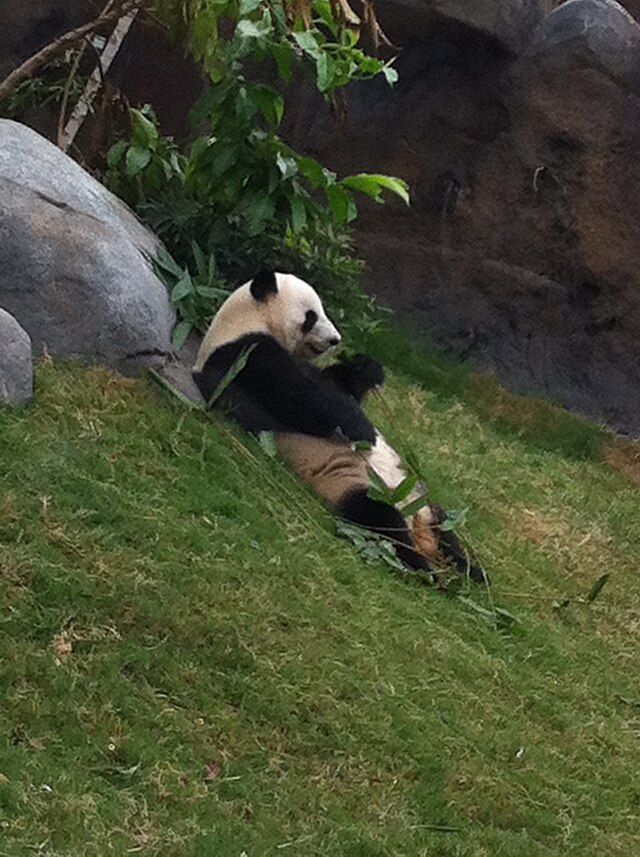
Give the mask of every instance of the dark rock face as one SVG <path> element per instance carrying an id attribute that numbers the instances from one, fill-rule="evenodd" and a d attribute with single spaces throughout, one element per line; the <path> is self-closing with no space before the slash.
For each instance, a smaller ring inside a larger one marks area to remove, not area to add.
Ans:
<path id="1" fill-rule="evenodd" d="M 65 32 L 97 16 L 102 7 L 90 0 L 13 0 L 3 0 L 0 4 L 0 77 L 4 77 L 15 67 L 45 45 Z"/>
<path id="2" fill-rule="evenodd" d="M 597 32 L 598 54 L 609 57 L 609 69 L 592 59 L 571 40 L 571 50 L 537 50 L 519 57 L 497 37 L 443 18 L 406 43 L 398 59 L 399 83 L 393 91 L 380 81 L 357 85 L 350 94 L 347 126 L 336 132 L 325 106 L 309 94 L 302 95 L 289 120 L 288 133 L 295 144 L 306 148 L 342 174 L 364 169 L 404 176 L 413 188 L 411 209 L 394 201 L 384 207 L 362 204 L 357 243 L 370 268 L 369 288 L 432 341 L 497 374 L 505 383 L 522 392 L 542 393 L 619 430 L 640 434 L 640 226 L 635 212 L 640 193 L 640 99 L 629 85 L 629 62 L 622 56 L 619 68 L 605 44 L 635 43 L 638 27 L 617 4 L 603 0 L 572 0 L 541 24 L 550 31 L 553 17 L 596 6 L 615 19 L 616 27 Z M 596 45 L 588 31 L 583 38 Z"/>
<path id="3" fill-rule="evenodd" d="M 170 352 L 170 336 L 175 317 L 165 288 L 152 272 L 149 259 L 158 248 L 158 241 L 125 206 L 74 161 L 28 127 L 0 119 L 0 306 L 8 310 L 29 333 L 36 353 L 45 349 L 54 356 L 75 357 L 127 369 L 156 355 Z"/>

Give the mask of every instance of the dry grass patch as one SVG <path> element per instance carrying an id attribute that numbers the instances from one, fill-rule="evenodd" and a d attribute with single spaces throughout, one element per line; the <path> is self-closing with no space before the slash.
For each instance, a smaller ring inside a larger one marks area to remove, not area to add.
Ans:
<path id="1" fill-rule="evenodd" d="M 619 438 L 611 439 L 605 444 L 603 452 L 605 460 L 610 467 L 627 477 L 635 486 L 640 486 L 640 442 L 635 440 Z"/>

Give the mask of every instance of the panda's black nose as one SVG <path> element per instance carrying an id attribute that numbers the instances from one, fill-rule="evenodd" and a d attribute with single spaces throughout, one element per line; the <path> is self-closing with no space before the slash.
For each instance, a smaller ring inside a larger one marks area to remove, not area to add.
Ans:
<path id="1" fill-rule="evenodd" d="M 340 337 L 338 336 L 333 338 L 332 338 L 328 341 L 330 347 L 336 346 L 340 341 Z"/>

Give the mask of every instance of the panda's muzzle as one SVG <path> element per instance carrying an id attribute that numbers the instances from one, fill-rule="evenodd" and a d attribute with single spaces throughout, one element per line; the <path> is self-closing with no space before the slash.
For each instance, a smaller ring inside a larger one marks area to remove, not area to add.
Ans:
<path id="1" fill-rule="evenodd" d="M 324 341 L 321 345 L 315 343 L 309 342 L 307 344 L 310 350 L 315 354 L 319 356 L 323 354 L 330 349 L 338 345 L 341 340 L 340 336 L 336 336 Z"/>

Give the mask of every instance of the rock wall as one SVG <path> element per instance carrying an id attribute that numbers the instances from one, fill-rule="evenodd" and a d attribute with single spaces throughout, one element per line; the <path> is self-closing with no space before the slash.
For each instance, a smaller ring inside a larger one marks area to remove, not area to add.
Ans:
<path id="1" fill-rule="evenodd" d="M 341 173 L 365 169 L 404 176 L 412 187 L 413 203 L 409 210 L 394 201 L 384 207 L 362 205 L 357 244 L 369 265 L 368 287 L 428 338 L 492 372 L 518 391 L 541 393 L 624 432 L 640 434 L 640 226 L 635 212 L 640 198 L 640 77 L 640 28 L 620 5 L 609 0 L 569 0 L 524 36 L 516 12 L 534 22 L 540 11 L 536 2 L 440 3 L 378 0 L 380 18 L 389 33 L 404 37 L 397 65 L 401 78 L 394 91 L 378 80 L 357 85 L 350 94 L 347 124 L 336 131 L 325 105 L 308 92 L 300 93 L 286 130 L 293 143 L 308 150 Z M 483 20 L 469 21 L 469 7 L 486 10 Z M 512 13 L 510 36 L 494 24 L 507 18 Z M 500 7 L 503 16 L 488 14 L 488 6 Z M 409 22 L 405 16 L 409 7 L 420 12 Z M 436 16 L 422 12 L 439 5 Z"/>
<path id="2" fill-rule="evenodd" d="M 63 33 L 98 15 L 103 5 L 89 0 L 23 0 L 3 0 L 0 4 L 0 77 L 3 77 L 19 64 L 45 45 Z"/>

